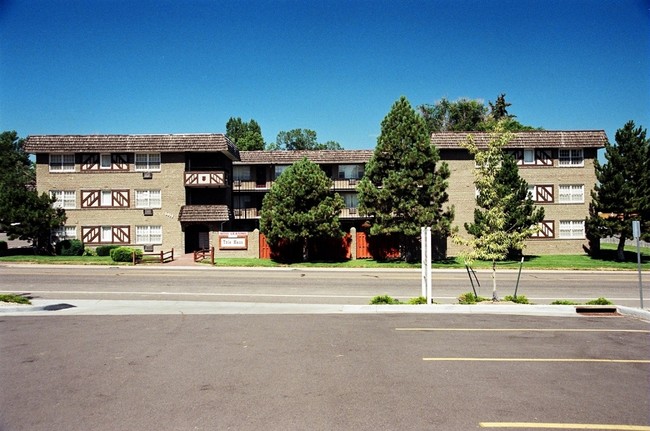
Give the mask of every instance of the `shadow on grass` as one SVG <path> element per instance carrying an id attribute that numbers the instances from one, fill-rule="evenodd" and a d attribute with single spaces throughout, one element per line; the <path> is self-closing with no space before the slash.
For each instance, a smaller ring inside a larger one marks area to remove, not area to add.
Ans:
<path id="1" fill-rule="evenodd" d="M 601 249 L 596 256 L 591 256 L 592 260 L 600 261 L 613 262 L 618 262 L 617 257 L 617 250 Z M 636 251 L 624 250 L 624 262 L 628 262 L 637 263 L 637 255 Z M 641 254 L 641 264 L 650 263 L 650 255 L 642 253 Z"/>

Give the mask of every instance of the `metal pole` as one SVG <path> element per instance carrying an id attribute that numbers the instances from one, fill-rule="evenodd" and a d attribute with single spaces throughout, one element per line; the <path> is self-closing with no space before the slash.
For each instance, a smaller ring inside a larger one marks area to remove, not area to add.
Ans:
<path id="1" fill-rule="evenodd" d="M 426 227 L 427 251 L 427 294 L 426 298 L 427 300 L 427 304 L 432 304 L 432 291 L 431 268 L 431 257 L 432 253 L 431 234 L 431 227 Z"/>
<path id="2" fill-rule="evenodd" d="M 638 266 L 639 282 L 640 304 L 640 308 L 642 309 L 644 308 L 643 299 L 642 275 L 641 266 L 640 242 L 638 235 L 636 239 L 637 247 L 637 260 Z"/>
<path id="3" fill-rule="evenodd" d="M 521 272 L 524 260 L 524 256 L 522 256 L 519 268 L 518 275 L 515 288 L 514 297 L 516 300 L 517 296 L 517 292 L 520 279 Z"/>

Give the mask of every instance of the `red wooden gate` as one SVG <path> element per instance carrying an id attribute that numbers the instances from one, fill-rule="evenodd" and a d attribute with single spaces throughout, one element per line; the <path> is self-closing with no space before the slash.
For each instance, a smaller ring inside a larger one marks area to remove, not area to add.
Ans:
<path id="1" fill-rule="evenodd" d="M 370 252 L 366 234 L 365 232 L 356 232 L 356 255 L 357 259 L 371 259 L 372 255 Z"/>
<path id="2" fill-rule="evenodd" d="M 270 247 L 267 242 L 264 234 L 260 233 L 259 236 L 259 258 L 262 259 L 270 259 L 271 257 L 271 251 Z"/>

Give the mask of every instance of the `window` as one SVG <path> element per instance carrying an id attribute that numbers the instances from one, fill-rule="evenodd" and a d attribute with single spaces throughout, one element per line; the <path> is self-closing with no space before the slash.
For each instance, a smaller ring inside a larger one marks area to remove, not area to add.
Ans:
<path id="1" fill-rule="evenodd" d="M 584 185 L 559 185 L 559 203 L 584 203 Z"/>
<path id="2" fill-rule="evenodd" d="M 101 154 L 100 157 L 100 169 L 111 169 L 112 165 L 112 163 L 111 154 Z"/>
<path id="3" fill-rule="evenodd" d="M 233 169 L 233 176 L 235 181 L 251 181 L 252 177 L 251 176 L 251 167 L 249 166 L 234 166 Z"/>
<path id="4" fill-rule="evenodd" d="M 55 208 L 72 209 L 76 209 L 76 195 L 75 191 L 63 190 L 50 190 L 50 197 L 56 199 L 52 206 Z"/>
<path id="5" fill-rule="evenodd" d="M 534 164 L 535 162 L 535 150 L 533 149 L 524 149 L 523 156 L 523 163 L 526 164 Z"/>
<path id="6" fill-rule="evenodd" d="M 584 239 L 585 235 L 584 220 L 560 220 L 560 228 L 559 237 L 566 239 Z"/>
<path id="7" fill-rule="evenodd" d="M 135 167 L 136 171 L 161 171 L 161 158 L 160 153 L 135 153 Z"/>
<path id="8" fill-rule="evenodd" d="M 277 179 L 282 173 L 285 170 L 290 166 L 288 165 L 276 165 L 275 167 L 274 174 L 274 178 Z"/>
<path id="9" fill-rule="evenodd" d="M 76 239 L 76 226 L 61 226 L 52 230 L 52 239 L 55 241 L 62 241 L 68 239 Z"/>
<path id="10" fill-rule="evenodd" d="M 102 226 L 101 229 L 101 242 L 106 243 L 110 243 L 113 241 L 112 228 L 111 226 Z"/>
<path id="11" fill-rule="evenodd" d="M 74 154 L 50 154 L 49 159 L 49 172 L 75 172 L 75 158 Z"/>
<path id="12" fill-rule="evenodd" d="M 102 190 L 101 192 L 101 196 L 100 205 L 103 207 L 108 207 L 112 206 L 112 191 L 110 190 Z"/>
<path id="13" fill-rule="evenodd" d="M 162 226 L 157 226 L 136 226 L 136 243 L 141 244 L 162 244 Z"/>
<path id="14" fill-rule="evenodd" d="M 358 197 L 357 193 L 341 193 L 340 195 L 343 199 L 345 203 L 345 207 L 350 208 L 357 208 L 359 204 L 358 203 Z"/>
<path id="15" fill-rule="evenodd" d="M 559 166 L 574 166 L 576 167 L 584 165 L 583 149 L 559 149 Z"/>
<path id="16" fill-rule="evenodd" d="M 364 165 L 358 164 L 354 164 L 350 165 L 338 165 L 338 179 L 362 179 L 364 172 Z"/>
<path id="17" fill-rule="evenodd" d="M 136 208 L 161 208 L 161 190 L 136 190 L 135 192 Z"/>

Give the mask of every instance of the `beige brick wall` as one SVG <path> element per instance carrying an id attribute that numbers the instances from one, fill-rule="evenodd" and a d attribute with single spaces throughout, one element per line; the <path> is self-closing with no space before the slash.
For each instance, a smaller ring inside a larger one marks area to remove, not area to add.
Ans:
<path id="1" fill-rule="evenodd" d="M 77 164 L 75 173 L 49 173 L 48 155 L 38 155 L 36 171 L 38 191 L 47 193 L 51 190 L 76 190 L 76 209 L 66 209 L 67 220 L 66 225 L 76 227 L 77 238 L 81 239 L 81 226 L 104 226 L 126 225 L 130 226 L 132 245 L 135 245 L 135 227 L 141 225 L 161 225 L 163 233 L 163 243 L 155 246 L 154 251 L 175 249 L 175 254 L 183 253 L 184 238 L 178 218 L 180 208 L 185 202 L 184 172 L 185 166 L 183 153 L 162 153 L 161 158 L 161 171 L 153 173 L 153 179 L 143 179 L 143 172 L 135 172 L 134 163 L 130 164 L 129 171 L 114 171 L 110 172 L 100 171 L 82 172 Z M 119 189 L 129 190 L 130 208 L 81 208 L 81 190 L 117 190 Z M 136 208 L 135 197 L 135 190 L 144 190 L 147 189 L 161 189 L 162 208 L 153 210 L 154 216 L 144 216 L 142 209 Z"/>
<path id="2" fill-rule="evenodd" d="M 541 254 L 574 254 L 583 252 L 583 246 L 587 244 L 586 239 L 559 239 L 559 220 L 584 220 L 587 215 L 592 190 L 596 182 L 594 167 L 595 150 L 585 149 L 584 167 L 559 167 L 557 158 L 554 158 L 554 167 L 535 167 L 519 166 L 519 175 L 531 185 L 553 185 L 554 197 L 554 203 L 542 205 L 545 210 L 545 220 L 554 220 L 555 239 L 532 239 L 527 242 L 525 253 L 534 255 Z M 455 206 L 454 226 L 458 226 L 460 235 L 468 236 L 464 227 L 464 223 L 473 221 L 473 213 L 475 206 L 474 161 L 465 150 L 443 150 L 440 155 L 449 165 L 451 173 L 448 190 L 450 204 Z M 559 204 L 559 185 L 572 185 L 575 184 L 584 184 L 584 203 Z M 458 245 L 453 243 L 450 238 L 448 242 L 448 255 L 452 256 L 457 255 L 463 249 Z"/>
<path id="3" fill-rule="evenodd" d="M 259 242 L 260 234 L 258 229 L 251 232 L 247 232 L 248 236 L 248 246 L 247 250 L 219 250 L 219 232 L 211 232 L 210 239 L 210 245 L 215 248 L 215 258 L 259 258 Z"/>

